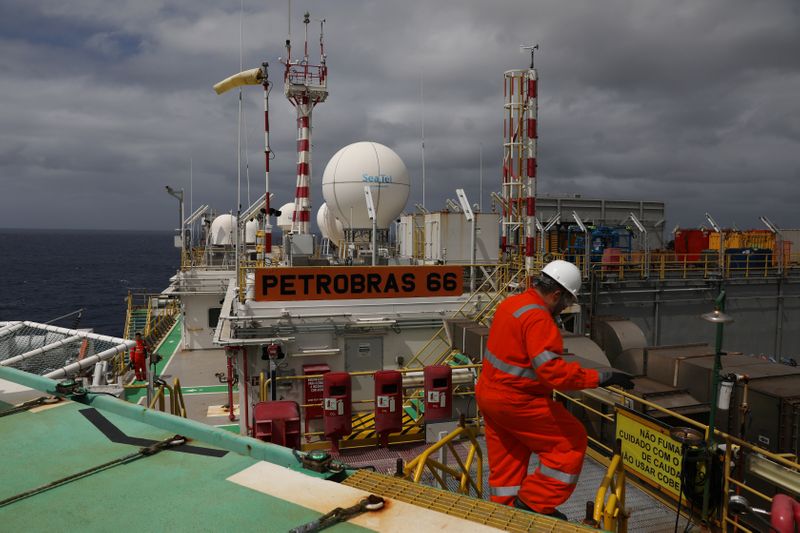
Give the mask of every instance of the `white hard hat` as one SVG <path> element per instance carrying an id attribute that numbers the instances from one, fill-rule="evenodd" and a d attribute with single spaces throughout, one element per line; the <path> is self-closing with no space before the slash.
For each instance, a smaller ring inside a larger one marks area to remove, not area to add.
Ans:
<path id="1" fill-rule="evenodd" d="M 581 271 L 573 264 L 569 262 L 561 260 L 556 260 L 549 263 L 540 271 L 552 278 L 575 297 L 577 297 L 582 283 Z"/>

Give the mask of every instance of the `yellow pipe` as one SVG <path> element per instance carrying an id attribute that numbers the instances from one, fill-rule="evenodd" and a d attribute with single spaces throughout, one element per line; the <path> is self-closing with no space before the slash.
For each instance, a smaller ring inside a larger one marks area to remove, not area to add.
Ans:
<path id="1" fill-rule="evenodd" d="M 729 481 L 740 488 L 744 489 L 770 503 L 772 502 L 772 497 L 769 496 L 740 482 L 730 476 Z"/>
<path id="2" fill-rule="evenodd" d="M 596 523 L 600 523 L 604 509 L 603 503 L 605 500 L 605 496 L 608 489 L 619 466 L 619 464 L 622 459 L 619 454 L 615 454 L 599 487 L 596 493 L 593 515 L 593 519 Z"/>

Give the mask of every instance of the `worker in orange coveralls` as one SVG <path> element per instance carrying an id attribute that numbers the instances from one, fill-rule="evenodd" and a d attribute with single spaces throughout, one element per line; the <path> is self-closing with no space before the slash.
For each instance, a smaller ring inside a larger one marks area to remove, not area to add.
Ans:
<path id="1" fill-rule="evenodd" d="M 135 340 L 136 344 L 130 351 L 130 355 L 131 363 L 135 372 L 135 379 L 143 381 L 147 379 L 146 360 L 148 353 L 148 348 L 142 336 L 138 331 L 135 335 Z"/>
<path id="2" fill-rule="evenodd" d="M 492 322 L 481 374 L 476 389 L 477 402 L 484 418 L 490 470 L 489 482 L 492 501 L 563 519 L 567 517 L 555 508 L 567 500 L 575 488 L 582 466 L 587 443 L 586 431 L 579 421 L 570 414 L 562 404 L 553 400 L 552 390 L 576 390 L 611 385 L 633 388 L 633 384 L 627 374 L 612 369 L 601 371 L 583 368 L 577 363 L 568 363 L 563 360 L 563 340 L 554 318 L 576 301 L 581 285 L 581 273 L 574 264 L 558 260 L 545 265 L 539 276 L 525 292 L 509 297 L 498 306 Z M 527 474 L 531 453 L 538 454 L 539 464 L 533 473 Z"/>

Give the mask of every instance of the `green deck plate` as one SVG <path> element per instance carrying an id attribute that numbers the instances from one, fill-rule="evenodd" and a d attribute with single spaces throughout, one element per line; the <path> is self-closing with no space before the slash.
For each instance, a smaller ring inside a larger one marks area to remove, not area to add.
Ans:
<path id="1" fill-rule="evenodd" d="M 185 395 L 197 394 L 220 393 L 226 393 L 228 389 L 227 385 L 214 385 L 212 386 L 181 387 L 182 393 Z M 234 387 L 233 392 L 238 394 L 238 387 Z"/>
<path id="2" fill-rule="evenodd" d="M 5 531 L 61 531 L 67 529 L 86 531 L 106 531 L 113 529 L 136 531 L 216 531 L 257 528 L 266 531 L 284 531 L 319 517 L 319 512 L 228 482 L 226 478 L 254 464 L 256 460 L 233 453 L 220 458 L 170 451 L 163 452 L 106 470 L 0 508 L 0 523 Z M 78 412 L 85 405 L 68 403 L 38 413 L 24 412 L 0 418 L 0 432 L 8 437 L 0 439 L 0 466 L 4 480 L 0 487 L 0 500 L 56 479 L 129 454 L 138 449 L 133 445 L 113 443 Z M 108 413 L 102 414 L 128 436 L 160 440 L 170 436 L 163 431 L 148 425 Z M 350 524 L 340 524 L 334 530 L 360 532 L 369 530 Z"/>

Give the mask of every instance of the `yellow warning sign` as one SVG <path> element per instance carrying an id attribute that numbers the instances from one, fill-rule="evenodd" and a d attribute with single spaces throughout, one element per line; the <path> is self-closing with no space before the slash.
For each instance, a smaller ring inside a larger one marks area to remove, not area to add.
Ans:
<path id="1" fill-rule="evenodd" d="M 616 430 L 616 438 L 621 440 L 624 465 L 631 471 L 647 482 L 677 498 L 679 493 L 681 469 L 681 445 L 669 436 L 669 427 L 655 420 L 617 405 Z"/>

